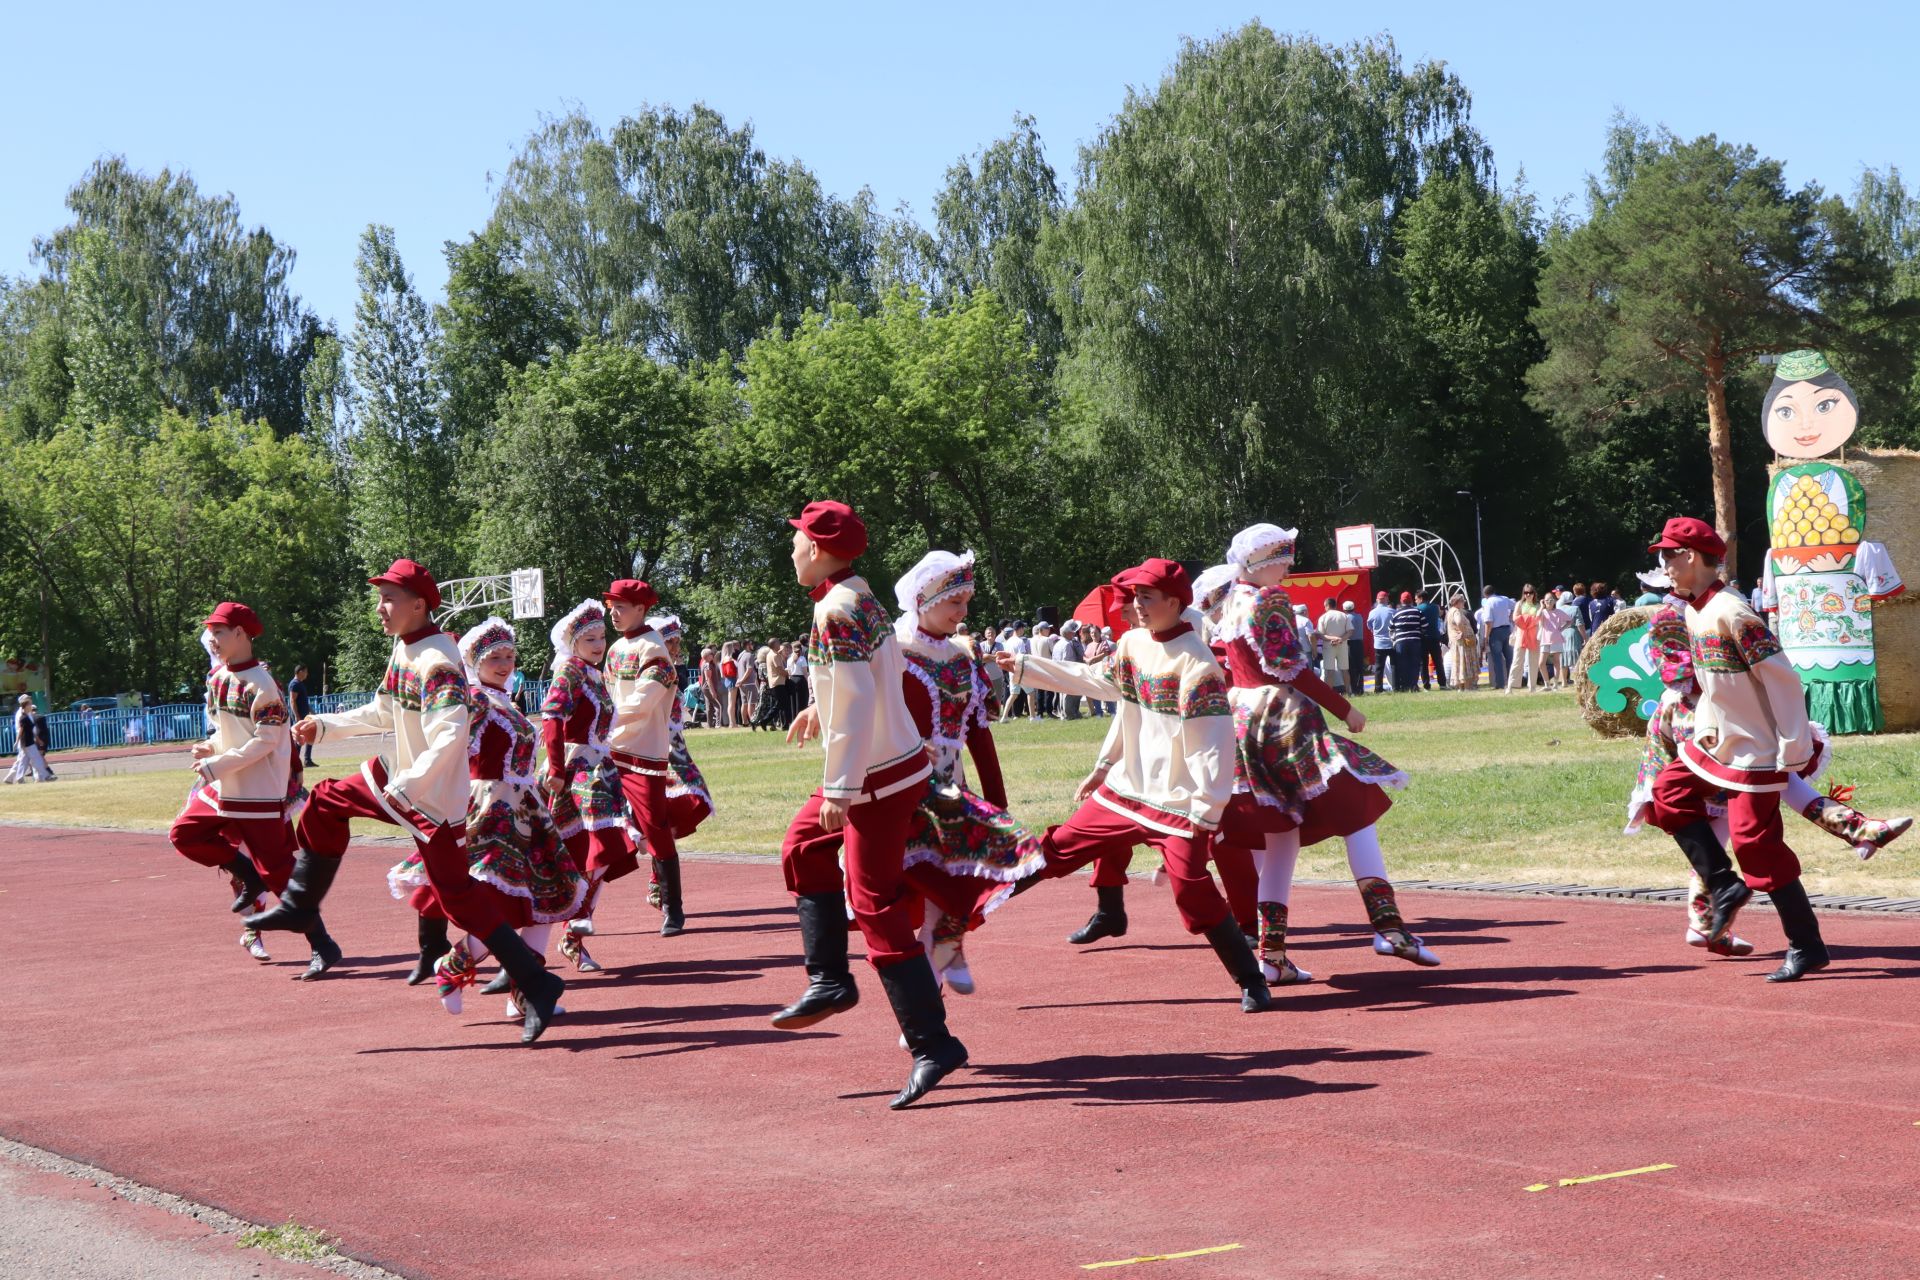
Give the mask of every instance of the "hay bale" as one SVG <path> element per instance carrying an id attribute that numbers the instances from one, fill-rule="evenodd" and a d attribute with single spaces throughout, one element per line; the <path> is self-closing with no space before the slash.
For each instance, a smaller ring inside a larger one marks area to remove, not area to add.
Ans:
<path id="1" fill-rule="evenodd" d="M 1873 619 L 1879 692 L 1887 732 L 1920 731 L 1920 452 L 1900 449 L 1850 449 L 1836 465 L 1854 474 L 1865 494 L 1867 521 L 1864 538 L 1885 544 L 1896 568 L 1910 585 L 1907 594 L 1876 606 Z M 1770 475 L 1783 467 L 1777 463 L 1770 468 Z"/>
<path id="2" fill-rule="evenodd" d="M 1654 607 L 1627 607 L 1618 611 L 1605 621 L 1585 642 L 1576 662 L 1576 676 L 1578 683 L 1578 700 L 1582 715 L 1587 724 L 1603 737 L 1621 737 L 1636 738 L 1644 736 L 1646 722 L 1640 717 L 1631 699 L 1620 712 L 1607 712 L 1598 705 L 1599 688 L 1589 676 L 1589 670 L 1603 651 L 1626 633 L 1647 625 L 1655 612 Z"/>

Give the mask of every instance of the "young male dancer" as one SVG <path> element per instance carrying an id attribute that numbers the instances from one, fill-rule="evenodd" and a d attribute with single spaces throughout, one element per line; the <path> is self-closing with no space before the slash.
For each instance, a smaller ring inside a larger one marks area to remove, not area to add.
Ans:
<path id="1" fill-rule="evenodd" d="M 1649 547 L 1670 575 L 1675 594 L 1686 599 L 1685 620 L 1699 692 L 1691 737 L 1678 744 L 1678 757 L 1661 771 L 1653 783 L 1650 822 L 1673 836 L 1707 886 L 1711 909 L 1708 944 L 1726 937 L 1739 910 L 1756 890 L 1768 891 L 1790 944 L 1782 964 L 1767 980 L 1786 983 L 1826 968 L 1831 962 L 1801 878 L 1800 863 L 1784 838 L 1779 803 L 1791 775 L 1807 766 L 1816 750 L 1799 677 L 1766 623 L 1738 593 L 1726 590 L 1720 575 L 1726 544 L 1711 526 L 1695 518 L 1677 517 L 1667 521 L 1660 538 Z M 1736 874 L 1724 864 L 1709 805 L 1723 791 Z"/>
<path id="2" fill-rule="evenodd" d="M 995 657 L 1023 685 L 1118 701 L 1118 708 L 1094 769 L 1077 790 L 1080 807 L 1066 823 L 1050 829 L 1044 840 L 1046 868 L 1019 884 L 1019 892 L 1039 879 L 1062 876 L 1113 850 L 1149 843 L 1163 855 L 1179 914 L 1189 932 L 1204 935 L 1242 992 L 1241 1009 L 1250 1013 L 1271 1008 L 1271 997 L 1254 952 L 1208 873 L 1211 843 L 1233 788 L 1236 734 L 1224 676 L 1208 646 L 1183 614 L 1193 599 L 1187 577 L 1178 563 L 1156 557 L 1114 576 L 1111 584 L 1124 593 L 1137 625 L 1120 637 L 1113 654 L 1099 668 L 1003 653 Z"/>
<path id="3" fill-rule="evenodd" d="M 623 578 L 612 583 L 604 595 L 618 639 L 607 650 L 606 677 L 615 710 L 609 741 L 633 825 L 642 837 L 634 843 L 647 849 L 662 911 L 661 936 L 676 936 L 685 930 L 680 863 L 668 796 L 671 779 L 671 717 L 677 702 L 677 674 L 663 636 L 648 623 L 647 610 L 659 602 L 656 592 L 644 581 Z"/>
<path id="4" fill-rule="evenodd" d="M 292 758 L 285 699 L 266 666 L 253 657 L 253 642 L 264 630 L 254 610 L 241 602 L 221 602 L 203 622 L 215 664 L 206 678 L 206 708 L 209 736 L 193 748 L 194 769 L 200 780 L 168 833 L 175 850 L 194 862 L 226 871 L 235 887 L 234 913 L 260 908 L 266 892 L 284 893 L 294 864 L 293 837 L 288 818 Z M 307 969 L 298 978 L 317 978 L 343 956 L 316 913 L 305 932 L 313 952 Z M 269 958 L 254 929 L 246 929 L 240 944 L 258 959 Z"/>
<path id="5" fill-rule="evenodd" d="M 309 717 L 294 725 L 293 740 L 302 744 L 339 736 L 392 733 L 395 755 L 367 760 L 358 774 L 322 781 L 313 790 L 297 830 L 299 852 L 285 892 L 272 910 L 245 918 L 249 928 L 305 931 L 318 921 L 318 909 L 334 881 L 349 840 L 349 819 L 369 818 L 406 827 L 419 846 L 427 878 L 447 917 L 500 958 L 520 995 L 525 1012 L 521 1043 L 532 1044 L 547 1028 L 565 984 L 519 936 L 507 916 L 498 890 L 471 878 L 465 844 L 469 791 L 469 698 L 462 658 L 453 640 L 433 623 L 431 613 L 441 603 L 437 583 L 426 568 L 404 557 L 368 582 L 378 588 L 380 626 L 395 642 L 382 686 L 368 703 L 352 711 Z"/>
<path id="6" fill-rule="evenodd" d="M 891 620 L 853 564 L 867 547 L 867 529 L 843 502 L 811 502 L 792 523 L 794 574 L 815 602 L 807 653 L 824 752 L 824 780 L 794 818 L 783 843 L 782 864 L 788 890 L 795 896 L 810 985 L 798 1000 L 771 1018 L 777 1029 L 801 1029 L 854 1007 L 859 999 L 847 958 L 849 904 L 914 1062 L 907 1083 L 888 1106 L 906 1107 L 967 1061 L 967 1049 L 948 1029 L 941 990 L 916 928 L 917 904 L 903 868 L 909 827 L 927 789 L 931 763 L 903 693 L 903 660 Z M 954 913 L 971 918 L 970 905 Z M 845 877 L 838 861 L 844 847 Z"/>

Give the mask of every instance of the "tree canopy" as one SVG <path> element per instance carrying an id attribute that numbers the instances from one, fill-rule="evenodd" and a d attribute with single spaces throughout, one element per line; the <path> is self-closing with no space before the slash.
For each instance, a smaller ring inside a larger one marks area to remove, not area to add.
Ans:
<path id="1" fill-rule="evenodd" d="M 30 270 L 0 287 L 0 655 L 49 658 L 59 699 L 135 688 L 170 696 L 204 670 L 193 624 L 219 598 L 246 598 L 268 619 L 267 656 L 306 660 L 329 686 L 365 686 L 384 661 L 364 577 L 401 554 L 447 577 L 543 567 L 550 611 L 639 573 L 700 638 L 797 632 L 808 613 L 787 561 L 788 516 L 813 497 L 853 501 L 874 532 L 864 569 L 880 591 L 929 547 L 976 550 L 984 621 L 1073 605 L 1094 583 L 1149 554 L 1213 563 L 1236 528 L 1259 519 L 1301 526 L 1302 568 L 1325 566 L 1335 525 L 1364 522 L 1435 529 L 1470 563 L 1478 501 L 1496 581 L 1626 580 L 1661 518 L 1712 507 L 1731 541 L 1763 483 L 1766 449 L 1751 430 L 1771 354 L 1804 345 L 1827 349 L 1863 397 L 1863 441 L 1920 446 L 1920 206 L 1896 169 L 1866 169 L 1849 200 L 1794 182 L 1762 146 L 1615 123 L 1601 134 L 1586 207 L 1542 217 L 1521 173 L 1502 177 L 1473 120 L 1470 90 L 1443 62 L 1407 63 L 1388 36 L 1340 46 L 1254 24 L 1181 45 L 1159 81 L 1128 92 L 1076 157 L 1051 157 L 1031 115 L 952 163 L 926 217 L 827 189 L 801 158 L 768 155 L 752 127 L 709 105 L 645 105 L 607 124 L 579 112 L 537 121 L 505 170 L 484 225 L 445 245 L 445 298 L 423 297 L 384 224 L 361 233 L 352 324 L 335 334 L 289 288 L 294 251 L 191 176 L 102 157 L 67 193 L 68 221 L 33 243 Z M 544 624 L 525 626 L 528 665 L 544 656 Z"/>

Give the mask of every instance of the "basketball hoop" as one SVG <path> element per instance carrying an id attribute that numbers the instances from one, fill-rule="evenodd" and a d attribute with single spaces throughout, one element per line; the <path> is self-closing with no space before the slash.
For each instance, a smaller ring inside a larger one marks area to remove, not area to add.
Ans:
<path id="1" fill-rule="evenodd" d="M 1335 529 L 1336 566 L 1346 569 L 1375 569 L 1378 563 L 1378 544 L 1376 526 L 1369 524 Z"/>
<path id="2" fill-rule="evenodd" d="M 511 574 L 512 615 L 515 620 L 537 619 L 544 616 L 544 571 L 540 568 L 516 569 Z"/>

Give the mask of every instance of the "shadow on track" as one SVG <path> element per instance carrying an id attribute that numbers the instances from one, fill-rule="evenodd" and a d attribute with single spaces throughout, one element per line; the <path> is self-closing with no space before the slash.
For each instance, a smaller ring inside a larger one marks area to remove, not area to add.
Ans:
<path id="1" fill-rule="evenodd" d="M 1241 1053 L 1174 1052 L 1106 1055 L 1084 1054 L 1017 1064 L 974 1064 L 942 1084 L 931 1100 L 916 1104 L 915 1109 L 1058 1100 L 1081 1106 L 1262 1103 L 1317 1094 L 1359 1092 L 1377 1087 L 1373 1081 L 1313 1081 L 1284 1072 L 1311 1066 L 1397 1061 L 1425 1056 L 1423 1050 L 1353 1050 L 1336 1047 L 1276 1049 Z M 847 1100 L 887 1096 L 877 1091 L 840 1095 Z"/>

